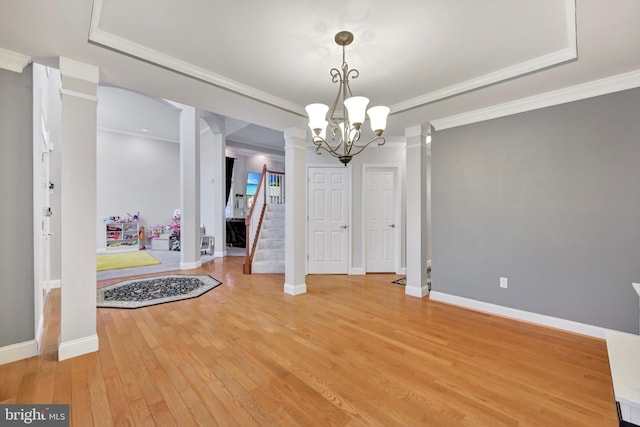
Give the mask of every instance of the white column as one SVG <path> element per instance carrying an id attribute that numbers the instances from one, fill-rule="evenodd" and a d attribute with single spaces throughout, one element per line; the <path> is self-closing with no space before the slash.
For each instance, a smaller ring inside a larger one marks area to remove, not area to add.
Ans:
<path id="1" fill-rule="evenodd" d="M 407 272 L 405 294 L 421 298 L 428 294 L 427 273 L 428 249 L 428 228 L 427 195 L 428 161 L 426 138 L 428 134 L 428 128 L 424 126 L 416 126 L 405 129 L 406 145 L 406 159 L 407 163 L 406 172 L 407 177 L 406 188 L 407 208 L 406 242 Z"/>
<path id="2" fill-rule="evenodd" d="M 207 234 L 213 236 L 215 240 L 215 257 L 221 257 L 226 255 L 226 220 L 225 215 L 226 201 L 226 159 L 225 150 L 226 146 L 225 129 L 225 122 L 221 117 L 217 117 L 213 115 L 207 115 L 202 118 L 207 124 L 211 130 L 213 137 L 211 146 L 206 148 L 207 158 L 202 160 L 208 163 L 207 170 L 210 172 L 206 175 L 209 182 L 201 183 L 202 187 L 206 186 L 212 192 L 201 199 L 205 203 L 211 203 L 211 209 L 206 209 L 207 212 L 211 212 L 212 217 L 202 222 L 212 226 L 207 226 Z M 205 152 L 204 146 L 201 152 Z"/>
<path id="3" fill-rule="evenodd" d="M 96 329 L 96 166 L 97 87 L 99 72 L 97 67 L 61 57 L 59 62 L 62 79 L 61 98 L 61 180 L 60 185 L 61 261 L 61 297 L 60 336 L 58 352 L 59 361 L 99 350 Z"/>
<path id="4" fill-rule="evenodd" d="M 305 273 L 306 265 L 306 203 L 307 199 L 306 192 L 307 185 L 306 172 L 306 154 L 305 150 L 306 138 L 306 129 L 290 128 L 284 131 L 285 141 L 285 267 L 285 275 L 284 292 L 291 295 L 306 293 Z"/>
<path id="5" fill-rule="evenodd" d="M 225 154 L 226 140 L 224 131 L 214 134 L 214 155 L 213 160 L 215 171 L 213 200 L 214 198 L 214 225 L 212 233 L 215 239 L 215 251 L 214 256 L 219 257 L 226 256 L 226 223 L 225 210 L 227 201 L 226 197 L 226 158 Z"/>
<path id="6" fill-rule="evenodd" d="M 201 266 L 200 249 L 200 142 L 199 115 L 195 107 L 183 105 L 180 117 L 180 130 L 181 134 L 180 149 L 181 226 L 181 240 L 180 244 L 181 256 L 180 268 L 183 270 L 196 268 Z"/>

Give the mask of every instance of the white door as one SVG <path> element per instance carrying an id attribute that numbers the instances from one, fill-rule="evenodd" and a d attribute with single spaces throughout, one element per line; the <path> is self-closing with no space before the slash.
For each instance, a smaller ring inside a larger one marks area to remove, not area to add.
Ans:
<path id="1" fill-rule="evenodd" d="M 308 211 L 309 215 L 308 238 L 308 274 L 347 274 L 349 263 L 349 222 L 348 218 L 349 208 L 349 182 L 348 169 L 341 167 L 334 168 L 308 168 Z"/>
<path id="2" fill-rule="evenodd" d="M 395 168 L 367 168 L 365 175 L 365 228 L 366 272 L 396 272 L 397 244 L 398 225 L 396 221 L 397 204 L 395 183 L 396 181 Z"/>

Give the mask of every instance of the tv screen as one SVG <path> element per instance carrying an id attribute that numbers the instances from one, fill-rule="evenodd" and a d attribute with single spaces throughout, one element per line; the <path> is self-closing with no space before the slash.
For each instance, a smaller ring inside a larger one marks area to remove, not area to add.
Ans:
<path id="1" fill-rule="evenodd" d="M 254 196 L 256 193 L 260 178 L 261 174 L 259 173 L 253 172 L 249 172 L 247 176 L 247 182 L 245 194 L 247 196 Z"/>

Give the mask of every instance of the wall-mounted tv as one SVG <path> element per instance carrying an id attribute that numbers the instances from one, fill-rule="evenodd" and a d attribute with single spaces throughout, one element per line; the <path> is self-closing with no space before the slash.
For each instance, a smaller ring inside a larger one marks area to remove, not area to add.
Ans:
<path id="1" fill-rule="evenodd" d="M 254 196 L 256 193 L 260 178 L 261 174 L 256 172 L 248 172 L 247 179 L 246 189 L 245 194 L 247 196 Z"/>

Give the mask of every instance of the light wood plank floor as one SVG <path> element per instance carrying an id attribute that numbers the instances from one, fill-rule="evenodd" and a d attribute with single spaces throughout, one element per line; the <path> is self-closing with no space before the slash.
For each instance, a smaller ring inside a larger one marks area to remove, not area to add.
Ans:
<path id="1" fill-rule="evenodd" d="M 389 283 L 399 276 L 384 274 L 361 276 L 308 276 L 308 293 L 294 297 L 283 293 L 283 274 L 242 276 L 242 257 L 225 257 L 188 273 L 208 273 L 224 283 L 200 298 L 133 310 L 97 309 L 99 352 L 57 363 L 56 339 L 59 333 L 59 292 L 50 295 L 46 310 L 47 323 L 41 356 L 0 366 L 0 403 L 70 403 L 73 426 L 188 426 L 192 425 L 215 426 L 333 425 L 340 426 L 574 426 L 615 427 L 617 423 L 606 349 L 603 341 L 483 314 L 440 303 L 404 296 L 404 287 Z"/>

